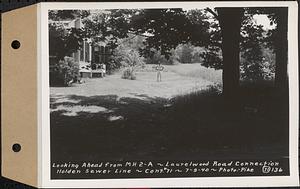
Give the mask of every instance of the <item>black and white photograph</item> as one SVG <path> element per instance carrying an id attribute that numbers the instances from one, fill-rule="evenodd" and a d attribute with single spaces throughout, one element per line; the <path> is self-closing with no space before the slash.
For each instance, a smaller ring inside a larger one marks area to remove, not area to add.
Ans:
<path id="1" fill-rule="evenodd" d="M 217 177 L 290 176 L 290 101 L 288 65 L 292 59 L 289 55 L 288 20 L 289 10 L 288 6 L 248 6 L 217 6 L 172 8 L 171 3 L 169 7 L 156 8 L 88 9 L 48 9 L 49 66 L 50 136 L 51 179 L 61 179 L 162 178 L 197 177 Z"/>

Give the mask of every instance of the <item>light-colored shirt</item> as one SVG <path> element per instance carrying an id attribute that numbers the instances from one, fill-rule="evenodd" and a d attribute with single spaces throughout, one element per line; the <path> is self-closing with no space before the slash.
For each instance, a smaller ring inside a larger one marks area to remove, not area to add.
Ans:
<path id="1" fill-rule="evenodd" d="M 164 69 L 164 67 L 160 65 L 158 66 L 156 66 L 156 70 L 159 71 L 163 71 Z"/>

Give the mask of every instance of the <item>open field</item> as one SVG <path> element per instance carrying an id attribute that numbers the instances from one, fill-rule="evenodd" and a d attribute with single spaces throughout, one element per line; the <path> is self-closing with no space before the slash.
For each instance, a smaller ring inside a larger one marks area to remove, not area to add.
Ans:
<path id="1" fill-rule="evenodd" d="M 240 91 L 240 99 L 235 99 L 231 102 L 227 101 L 220 95 L 218 87 L 214 87 L 218 82 L 221 76 L 220 71 L 209 70 L 212 76 L 210 77 L 200 74 L 206 70 L 196 65 L 187 65 L 165 66 L 165 70 L 162 74 L 162 82 L 156 82 L 156 73 L 151 70 L 151 65 L 137 73 L 137 80 L 129 80 L 121 79 L 120 73 L 97 79 L 91 79 L 82 84 L 77 84 L 72 87 L 63 87 L 51 88 L 50 100 L 51 104 L 51 136 L 52 160 L 59 160 L 63 159 L 84 161 L 99 159 L 125 160 L 140 159 L 177 159 L 234 158 L 239 157 L 252 158 L 264 158 L 268 157 L 277 158 L 287 156 L 288 134 L 288 107 L 285 98 L 276 95 L 271 87 L 267 87 L 260 89 L 244 89 Z"/>

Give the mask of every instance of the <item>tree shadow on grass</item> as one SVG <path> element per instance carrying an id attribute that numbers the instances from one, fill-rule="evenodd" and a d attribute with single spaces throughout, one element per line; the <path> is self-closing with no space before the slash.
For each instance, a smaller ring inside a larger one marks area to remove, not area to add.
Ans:
<path id="1" fill-rule="evenodd" d="M 50 99 L 52 112 L 50 116 L 51 126 L 51 157 L 53 161 L 66 160 L 77 160 L 81 161 L 96 160 L 160 160 L 167 159 L 180 160 L 187 159 L 232 158 L 250 157 L 257 158 L 280 157 L 288 155 L 288 108 L 284 97 L 273 95 L 272 89 L 264 89 L 260 92 L 251 93 L 251 89 L 243 89 L 240 93 L 240 98 L 230 102 L 220 95 L 215 89 L 211 88 L 207 90 L 184 95 L 169 99 L 150 97 L 144 94 L 133 94 L 137 97 L 124 97 L 120 98 L 116 95 L 89 96 L 91 97 L 73 95 L 62 97 L 65 99 L 55 98 Z"/>

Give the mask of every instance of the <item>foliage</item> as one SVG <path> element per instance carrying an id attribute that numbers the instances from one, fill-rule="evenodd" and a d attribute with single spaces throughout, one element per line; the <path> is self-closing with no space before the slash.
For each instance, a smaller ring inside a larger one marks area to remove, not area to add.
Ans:
<path id="1" fill-rule="evenodd" d="M 92 43 L 105 42 L 106 42 L 108 47 L 109 46 L 111 49 L 115 49 L 118 45 L 118 40 L 124 38 L 128 37 L 129 24 L 129 20 L 130 14 L 133 10 L 121 9 L 118 9 L 114 10 L 110 10 L 94 12 L 91 16 L 83 20 L 84 25 L 85 25 L 84 29 L 85 37 L 90 38 L 92 39 Z"/>
<path id="2" fill-rule="evenodd" d="M 107 64 L 106 63 L 106 68 L 107 74 L 112 74 L 116 71 L 121 67 L 121 62 L 118 61 L 118 57 L 116 55 L 112 54 Z"/>
<path id="3" fill-rule="evenodd" d="M 49 54 L 52 56 L 56 56 L 59 60 L 63 60 L 65 56 L 69 56 L 73 53 L 77 51 L 79 49 L 82 42 L 83 32 L 80 28 L 72 28 L 68 29 L 64 27 L 61 23 L 57 22 L 59 23 L 49 23 Z"/>
<path id="4" fill-rule="evenodd" d="M 192 62 L 190 63 L 199 63 L 203 62 L 203 58 L 201 56 L 205 51 L 206 48 L 204 47 L 191 46 L 193 47 L 192 50 L 193 48 L 192 55 Z"/>
<path id="5" fill-rule="evenodd" d="M 274 14 L 274 10 L 269 9 L 245 8 L 245 13 L 243 14 L 243 18 L 241 30 L 241 43 L 240 45 L 241 57 L 240 61 L 241 77 L 244 80 L 254 81 L 267 79 L 269 80 L 274 78 L 274 60 L 274 54 L 271 49 L 273 49 L 273 43 L 274 39 L 271 38 L 275 36 L 276 30 L 272 29 L 268 30 L 257 24 L 254 20 L 254 15 L 264 14 L 268 16 L 270 20 L 270 24 L 276 24 L 276 17 Z M 202 64 L 207 67 L 211 67 L 217 69 L 222 69 L 223 65 L 222 60 L 222 49 L 221 42 L 222 44 L 221 31 L 217 18 L 218 18 L 212 10 L 209 12 L 215 15 L 211 19 L 210 44 L 206 48 L 205 52 L 200 55 L 204 60 Z"/>
<path id="6" fill-rule="evenodd" d="M 73 58 L 67 57 L 65 57 L 64 60 L 60 60 L 57 62 L 51 65 L 50 66 L 50 86 L 69 86 L 72 82 L 76 82 L 79 77 L 79 67 L 78 63 L 75 62 Z"/>
<path id="7" fill-rule="evenodd" d="M 146 60 L 157 59 L 161 55 L 165 56 L 166 60 L 171 59 L 171 63 L 178 61 L 184 63 L 196 62 L 200 60 L 204 59 L 204 62 L 209 62 L 207 65 L 212 61 L 219 60 L 213 65 L 219 65 L 220 63 L 219 59 L 212 58 L 214 49 L 211 48 L 205 52 L 195 52 L 192 48 L 196 46 L 205 46 L 207 47 L 211 44 L 215 45 L 218 41 L 220 45 L 220 32 L 218 24 L 214 23 L 205 10 L 200 10 L 196 9 L 187 11 L 180 9 L 146 9 L 140 11 L 132 16 L 132 21 L 131 23 L 133 32 L 138 33 L 147 33 L 148 36 L 145 43 L 145 48 L 141 49 L 141 53 L 148 59 Z M 158 55 L 157 51 L 161 52 Z M 154 61 L 147 61 L 152 63 Z"/>
<path id="8" fill-rule="evenodd" d="M 128 57 L 131 50 L 144 62 L 148 64 L 155 64 L 158 62 L 165 64 L 173 64 L 177 62 L 186 63 L 201 62 L 203 66 L 218 69 L 222 69 L 222 39 L 221 30 L 217 14 L 213 10 L 207 9 L 195 9 L 187 11 L 176 8 L 174 9 L 139 9 L 137 10 L 129 9 L 82 11 L 74 10 L 62 11 L 58 10 L 49 12 L 49 18 L 55 20 L 63 20 L 68 19 L 81 18 L 85 26 L 82 30 L 72 29 L 66 31 L 63 27 L 51 23 L 49 27 L 50 37 L 56 40 L 50 40 L 50 54 L 57 56 L 62 60 L 65 55 L 69 55 L 74 52 L 79 48 L 82 38 L 90 38 L 93 45 L 103 41 L 112 51 L 112 55 L 107 66 L 108 71 L 114 70 L 126 65 L 125 67 L 134 69 L 130 62 Z M 270 19 L 270 24 L 276 25 L 279 14 L 275 9 L 261 8 L 245 8 L 241 30 L 241 73 L 242 79 L 255 80 L 266 78 L 272 78 L 274 75 L 274 60 L 270 61 L 265 59 L 269 59 L 275 55 L 271 51 L 273 48 L 276 35 L 276 29 L 266 31 L 263 27 L 256 24 L 253 18 L 254 14 L 266 14 Z M 145 56 L 144 60 L 141 56 Z"/>
<path id="9" fill-rule="evenodd" d="M 135 74 L 130 68 L 126 68 L 125 71 L 124 69 L 121 77 L 123 79 L 135 80 L 136 79 L 136 75 Z"/>
<path id="10" fill-rule="evenodd" d="M 263 47 L 256 48 L 254 49 L 258 50 L 257 54 L 262 57 L 259 61 L 255 61 L 255 60 L 250 61 L 242 57 L 248 57 L 242 53 L 241 57 L 241 79 L 247 81 L 255 82 L 256 81 L 269 80 L 273 80 L 275 75 L 275 55 L 271 50 L 267 48 L 262 46 Z M 251 54 L 256 52 L 253 50 L 249 50 L 247 53 Z"/>
<path id="11" fill-rule="evenodd" d="M 190 63 L 192 62 L 192 58 L 193 54 L 192 56 L 193 48 L 188 44 L 182 44 L 180 45 L 176 48 L 177 50 L 179 61 L 179 62 L 184 63 Z"/>
<path id="12" fill-rule="evenodd" d="M 61 20 L 65 20 L 67 19 L 72 20 L 76 18 L 85 18 L 89 16 L 90 15 L 90 11 L 86 10 L 50 10 L 48 14 L 50 20 L 60 21 Z"/>
<path id="13" fill-rule="evenodd" d="M 186 43 L 188 44 L 179 44 L 173 52 L 171 50 L 172 56 L 177 59 L 175 60 L 181 63 L 199 63 L 203 61 L 202 58 L 202 54 L 204 53 L 205 49 L 204 47 L 199 47 L 195 46 L 190 43 Z"/>
<path id="14" fill-rule="evenodd" d="M 204 16 L 201 11 L 195 10 L 194 15 L 193 13 L 187 14 L 187 12 L 180 9 L 145 9 L 141 10 L 132 16 L 131 28 L 133 32 L 138 33 L 145 33 L 149 36 L 146 39 L 146 47 L 141 51 L 145 57 L 150 57 L 153 53 L 153 49 L 159 50 L 167 59 L 171 56 L 170 51 L 175 48 L 178 44 L 182 43 L 186 43 L 190 41 L 197 43 L 197 45 L 201 45 L 208 41 L 207 39 L 208 37 L 207 32 L 209 28 L 208 22 L 204 19 L 199 19 Z M 198 14 L 196 17 L 196 12 Z"/>
<path id="15" fill-rule="evenodd" d="M 267 31 L 266 33 L 266 37 L 264 40 L 264 41 L 269 49 L 273 49 L 274 50 L 276 45 L 275 44 L 276 41 L 279 40 L 280 37 L 278 33 L 278 22 L 281 17 L 284 17 L 284 14 L 286 14 L 285 9 L 287 9 L 286 7 L 282 8 L 284 7 L 276 8 L 265 7 L 263 8 L 255 8 L 257 9 L 250 8 L 246 8 L 246 12 L 249 14 L 255 15 L 256 14 L 266 14 L 270 21 L 270 23 L 269 23 L 272 28 Z"/>
<path id="16" fill-rule="evenodd" d="M 265 41 L 267 31 L 264 30 L 262 25 L 258 25 L 254 23 L 252 14 L 245 14 L 244 17 L 242 28 L 241 28 L 243 40 L 242 39 L 241 48 L 242 51 L 241 56 L 242 59 L 241 64 L 241 76 L 243 80 L 256 81 L 264 80 L 272 78 L 272 71 L 274 74 L 274 70 L 271 66 L 271 61 L 266 60 L 266 56 L 272 56 L 269 51 L 265 50 L 267 48 Z"/>
<path id="17" fill-rule="evenodd" d="M 162 55 L 160 51 L 153 48 L 151 50 L 152 53 L 147 57 L 145 59 L 145 63 L 148 64 L 156 64 L 159 62 L 162 64 L 167 65 L 171 65 L 181 63 L 199 63 L 203 60 L 201 56 L 204 51 L 204 48 L 195 46 L 189 43 L 185 44 L 180 44 L 174 49 L 170 49 L 170 54 L 168 59 L 163 55 Z"/>
<path id="18" fill-rule="evenodd" d="M 68 28 L 60 21 L 68 19 L 73 19 L 79 16 L 85 16 L 89 15 L 89 11 L 67 10 L 53 10 L 49 12 L 49 19 L 51 20 L 49 23 L 49 48 L 50 60 L 52 59 L 53 62 L 50 61 L 50 85 L 53 86 L 59 85 L 60 86 L 69 86 L 72 82 L 76 82 L 79 77 L 79 65 L 75 62 L 73 58 L 68 57 L 73 53 L 80 49 L 84 34 L 81 28 Z"/>
<path id="19" fill-rule="evenodd" d="M 127 38 L 131 37 L 128 32 L 129 28 L 129 18 L 133 10 L 121 9 L 114 10 L 103 10 L 95 11 L 88 17 L 82 20 L 85 26 L 84 31 L 85 37 L 91 39 L 92 45 L 97 44 L 100 42 L 105 43 L 107 47 L 111 50 L 112 53 L 107 64 L 107 69 L 108 73 L 112 73 L 114 70 L 118 69 L 122 66 L 121 61 L 122 63 L 122 57 L 119 53 L 117 49 L 121 44 L 123 42 L 122 39 L 126 40 Z"/>
<path id="20" fill-rule="evenodd" d="M 188 27 L 191 27 L 188 33 L 188 42 L 195 46 L 206 46 L 212 43 L 212 36 L 213 26 L 210 20 L 212 19 L 209 15 L 208 17 L 207 11 L 204 9 L 195 9 L 187 11 L 186 15 L 188 19 L 188 22 L 190 22 L 190 26 Z"/>
<path id="21" fill-rule="evenodd" d="M 124 49 L 124 50 L 119 52 L 119 56 L 121 61 L 122 68 L 123 67 L 126 69 L 123 71 L 122 78 L 125 79 L 129 79 L 133 80 L 136 79 L 135 73 L 137 68 L 141 67 L 144 65 L 144 61 L 142 57 L 140 56 L 138 51 L 136 50 L 128 50 Z"/>
<path id="22" fill-rule="evenodd" d="M 137 35 L 129 33 L 127 38 L 123 38 L 118 40 L 117 45 L 118 43 L 118 49 L 131 49 L 137 51 L 141 50 L 140 49 L 145 47 L 145 41 L 146 37 L 141 35 Z"/>
<path id="23" fill-rule="evenodd" d="M 222 58 L 222 53 L 221 48 L 220 48 L 217 46 L 208 46 L 203 53 L 199 55 L 203 58 L 203 60 L 202 65 L 209 68 L 220 69 L 224 68 L 223 67 Z"/>
<path id="24" fill-rule="evenodd" d="M 210 18 L 209 24 L 210 30 L 208 31 L 209 37 L 209 41 L 207 45 L 205 47 L 205 51 L 200 54 L 200 56 L 203 60 L 202 65 L 206 67 L 218 69 L 222 69 L 223 68 L 222 64 L 222 51 L 221 47 L 222 42 L 221 31 L 220 25 L 218 19 L 213 15 L 213 16 L 208 18 Z M 212 14 L 207 10 L 211 10 L 209 9 L 205 9 L 207 14 Z"/>
<path id="25" fill-rule="evenodd" d="M 176 60 L 175 53 L 174 49 L 171 49 L 170 51 L 170 55 L 168 60 L 164 55 L 162 55 L 160 51 L 153 48 L 151 50 L 151 54 L 145 58 L 145 63 L 148 64 L 156 64 L 160 63 L 166 65 L 170 64 L 174 64 Z"/>

